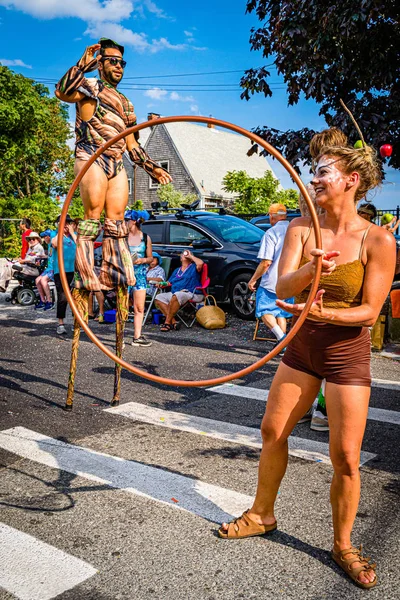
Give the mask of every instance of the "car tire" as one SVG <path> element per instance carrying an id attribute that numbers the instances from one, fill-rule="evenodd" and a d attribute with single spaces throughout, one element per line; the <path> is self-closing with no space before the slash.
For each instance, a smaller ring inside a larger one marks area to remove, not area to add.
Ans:
<path id="1" fill-rule="evenodd" d="M 255 302 L 249 302 L 250 297 L 253 293 L 248 290 L 248 283 L 251 278 L 252 274 L 245 272 L 234 277 L 230 285 L 229 296 L 230 302 L 235 314 L 244 320 L 254 320 L 255 316 Z"/>
<path id="2" fill-rule="evenodd" d="M 35 293 L 32 289 L 28 288 L 23 288 L 17 292 L 17 300 L 20 305 L 25 306 L 30 306 L 36 303 L 37 298 Z"/>

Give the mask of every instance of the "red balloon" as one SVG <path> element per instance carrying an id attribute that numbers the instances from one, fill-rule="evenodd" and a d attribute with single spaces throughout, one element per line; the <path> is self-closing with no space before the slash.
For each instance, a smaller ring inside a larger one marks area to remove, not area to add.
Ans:
<path id="1" fill-rule="evenodd" d="M 382 158 L 390 157 L 392 153 L 393 150 L 392 145 L 388 144 L 385 144 L 380 147 L 380 154 Z"/>

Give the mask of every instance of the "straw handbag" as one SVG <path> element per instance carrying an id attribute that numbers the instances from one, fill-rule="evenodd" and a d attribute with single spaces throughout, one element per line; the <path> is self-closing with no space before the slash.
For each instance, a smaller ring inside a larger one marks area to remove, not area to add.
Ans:
<path id="1" fill-rule="evenodd" d="M 211 295 L 206 295 L 204 306 L 199 309 L 196 314 L 196 318 L 201 326 L 207 329 L 219 329 L 225 327 L 225 314 L 223 310 L 217 306 L 215 298 Z M 211 298 L 214 304 L 209 303 Z M 209 304 L 206 304 L 208 300 Z"/>

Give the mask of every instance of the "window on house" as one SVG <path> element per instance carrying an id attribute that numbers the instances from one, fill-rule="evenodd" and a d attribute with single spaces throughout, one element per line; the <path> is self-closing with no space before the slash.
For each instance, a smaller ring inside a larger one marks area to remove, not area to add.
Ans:
<path id="1" fill-rule="evenodd" d="M 128 178 L 128 194 L 131 195 L 132 195 L 133 189 L 133 182 L 132 178 Z"/>
<path id="2" fill-rule="evenodd" d="M 162 160 L 158 161 L 161 167 L 166 170 L 169 171 L 169 160 Z M 157 189 L 160 184 L 154 181 L 149 177 L 149 189 Z"/>
<path id="3" fill-rule="evenodd" d="M 206 235 L 202 232 L 190 225 L 185 223 L 175 222 L 170 222 L 170 239 L 169 244 L 172 245 L 186 246 L 190 246 L 194 240 L 208 239 Z"/>

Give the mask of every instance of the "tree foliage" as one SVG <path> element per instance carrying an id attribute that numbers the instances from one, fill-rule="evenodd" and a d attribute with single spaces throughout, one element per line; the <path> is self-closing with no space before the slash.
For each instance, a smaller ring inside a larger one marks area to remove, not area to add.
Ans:
<path id="1" fill-rule="evenodd" d="M 35 82 L 0 65 L 0 214 L 2 218 L 17 219 L 23 217 L 29 217 L 35 230 L 41 230 L 52 224 L 60 211 L 58 196 L 66 193 L 73 178 L 73 154 L 66 144 L 70 134 L 67 108 L 55 98 L 50 98 L 48 89 L 42 85 Z M 20 235 L 17 222 L 3 221 L 0 233 L 2 239 L 1 252 L 7 255 L 19 252 Z"/>
<path id="2" fill-rule="evenodd" d="M 234 212 L 240 214 L 263 214 L 268 212 L 269 207 L 272 203 L 279 202 L 285 204 L 286 208 L 294 209 L 298 208 L 298 192 L 292 189 L 286 190 L 280 190 L 278 180 L 267 170 L 262 178 L 254 178 L 249 176 L 244 170 L 228 172 L 223 179 L 223 189 L 228 192 L 238 194 L 234 201 Z"/>
<path id="3" fill-rule="evenodd" d="M 328 126 L 337 126 L 345 132 L 353 144 L 358 138 L 357 132 L 340 105 L 340 97 L 349 106 L 358 121 L 366 141 L 377 149 L 384 143 L 393 144 L 393 153 L 388 165 L 400 169 L 400 95 L 399 72 L 400 29 L 398 21 L 398 4 L 393 0 L 342 0 L 339 4 L 322 0 L 294 0 L 290 1 L 264 0 L 247 0 L 247 12 L 255 12 L 262 23 L 261 28 L 252 28 L 250 40 L 252 50 L 261 51 L 264 58 L 274 62 L 278 74 L 282 75 L 287 89 L 289 106 L 297 104 L 300 98 L 313 99 L 320 104 L 320 115 L 324 117 Z M 255 129 L 256 133 L 278 149 L 297 168 L 301 161 L 309 162 L 308 143 L 315 131 L 306 128 L 282 132 L 266 125 Z M 260 92 L 267 96 L 272 96 L 268 66 L 247 70 L 240 83 L 244 90 L 241 97 L 248 100 L 252 94 Z"/>
<path id="4" fill-rule="evenodd" d="M 179 208 L 183 202 L 189 204 L 193 202 L 197 199 L 197 195 L 193 193 L 187 194 L 186 195 L 176 189 L 172 183 L 165 185 L 160 185 L 157 190 L 157 196 L 161 202 L 167 202 L 170 208 Z"/>

